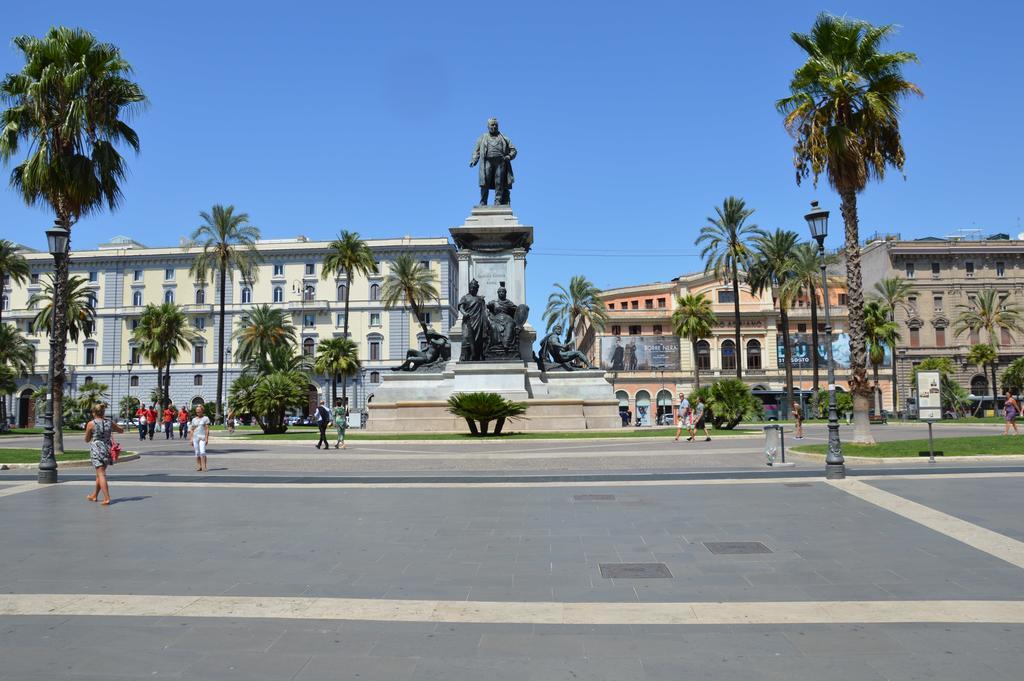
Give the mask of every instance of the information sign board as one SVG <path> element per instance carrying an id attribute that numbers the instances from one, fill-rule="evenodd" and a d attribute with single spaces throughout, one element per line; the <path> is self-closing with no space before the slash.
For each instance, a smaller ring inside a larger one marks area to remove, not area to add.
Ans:
<path id="1" fill-rule="evenodd" d="M 917 387 L 919 406 L 919 419 L 924 420 L 941 420 L 942 416 L 941 389 L 941 377 L 939 371 L 917 371 Z"/>

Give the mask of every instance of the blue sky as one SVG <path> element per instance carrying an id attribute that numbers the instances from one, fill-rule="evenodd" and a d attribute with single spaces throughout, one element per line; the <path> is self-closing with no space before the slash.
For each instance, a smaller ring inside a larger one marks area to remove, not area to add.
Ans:
<path id="1" fill-rule="evenodd" d="M 467 168 L 473 142 L 493 114 L 519 149 L 512 205 L 522 222 L 536 226 L 536 242 L 528 264 L 528 301 L 538 313 L 553 283 L 581 272 L 603 288 L 665 279 L 701 267 L 692 242 L 706 215 L 730 193 L 745 198 L 759 226 L 807 231 L 802 216 L 813 197 L 833 210 L 833 235 L 839 232 L 838 198 L 826 187 L 796 186 L 791 165 L 791 144 L 773 107 L 801 58 L 788 33 L 807 30 L 820 9 L 902 27 L 891 48 L 916 51 L 922 62 L 907 71 L 927 96 L 907 103 L 905 115 L 906 179 L 894 173 L 861 195 L 861 234 L 883 231 L 914 237 L 976 227 L 986 232 L 1021 232 L 1024 143 L 1020 134 L 1023 60 L 1018 42 L 1024 11 L 1019 3 L 958 3 L 954 11 L 934 2 L 764 3 L 591 2 L 289 3 L 87 3 L 56 1 L 6 6 L 1 39 L 20 33 L 42 34 L 51 24 L 79 25 L 120 46 L 152 103 L 134 122 L 143 140 L 119 212 L 94 215 L 75 226 L 74 244 L 88 247 L 119 233 L 153 246 L 174 244 L 197 224 L 197 212 L 221 201 L 245 209 L 267 237 L 329 238 L 344 227 L 370 237 L 445 235 L 465 218 L 477 197 L 475 169 Z M 0 188 L 0 233 L 41 249 L 51 216 L 42 208 L 26 208 L 11 190 Z M 10 42 L 0 49 L 0 73 L 21 68 Z M 563 255 L 577 244 L 593 255 Z"/>

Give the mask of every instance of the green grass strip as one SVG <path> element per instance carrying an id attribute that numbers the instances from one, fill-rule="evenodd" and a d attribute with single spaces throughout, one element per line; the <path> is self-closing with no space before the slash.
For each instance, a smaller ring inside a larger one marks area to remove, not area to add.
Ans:
<path id="1" fill-rule="evenodd" d="M 0 449 L 0 463 L 37 463 L 40 459 L 40 449 L 13 449 Z M 76 461 L 87 460 L 91 457 L 89 451 L 85 450 L 70 450 L 57 457 L 57 462 L 68 461 Z"/>
<path id="2" fill-rule="evenodd" d="M 675 428 L 658 428 L 645 430 L 601 431 L 596 430 L 564 432 L 509 432 L 487 438 L 474 437 L 466 433 L 370 433 L 349 430 L 346 436 L 346 440 L 385 440 L 396 441 L 407 440 L 478 441 L 486 439 L 517 440 L 559 439 L 572 440 L 576 439 L 633 438 L 674 438 Z M 292 427 L 287 433 L 267 435 L 249 432 L 236 434 L 236 437 L 241 437 L 264 440 L 305 440 L 316 441 L 319 436 L 316 430 Z M 713 437 L 759 434 L 759 430 L 711 430 Z M 328 429 L 328 439 L 333 443 L 335 435 L 334 429 Z"/>
<path id="3" fill-rule="evenodd" d="M 1024 454 L 1024 436 L 1010 436 L 995 435 L 991 436 L 947 437 L 934 439 L 934 450 L 943 452 L 943 456 L 985 456 L 1018 455 Z M 882 442 L 872 445 L 842 443 L 843 456 L 883 458 L 918 458 L 920 452 L 928 452 L 928 439 L 909 440 Z M 791 449 L 795 451 L 825 455 L 827 449 L 827 444 L 800 445 Z"/>

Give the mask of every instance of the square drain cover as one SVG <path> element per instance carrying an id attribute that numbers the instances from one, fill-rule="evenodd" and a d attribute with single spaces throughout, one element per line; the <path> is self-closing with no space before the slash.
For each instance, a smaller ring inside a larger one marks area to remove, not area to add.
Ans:
<path id="1" fill-rule="evenodd" d="M 574 501 L 613 501 L 617 498 L 612 494 L 579 494 L 573 495 Z"/>
<path id="2" fill-rule="evenodd" d="M 728 555 L 755 554 L 762 554 L 773 553 L 770 549 L 761 542 L 747 541 L 735 541 L 731 542 L 703 542 L 712 554 Z"/>
<path id="3" fill-rule="evenodd" d="M 665 563 L 601 563 L 600 567 L 601 577 L 606 578 L 631 578 L 636 579 L 659 578 L 672 578 L 672 574 Z"/>

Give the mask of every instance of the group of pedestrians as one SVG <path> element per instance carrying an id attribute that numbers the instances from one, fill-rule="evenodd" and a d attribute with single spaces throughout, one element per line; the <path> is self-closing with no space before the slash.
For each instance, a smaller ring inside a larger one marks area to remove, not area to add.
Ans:
<path id="1" fill-rule="evenodd" d="M 677 428 L 674 441 L 678 441 L 684 428 L 688 434 L 687 441 L 694 441 L 698 430 L 702 431 L 705 436 L 705 442 L 712 441 L 706 423 L 706 407 L 702 396 L 698 395 L 696 405 L 691 405 L 689 401 L 681 392 L 679 396 L 680 403 L 678 408 L 677 423 Z"/>
<path id="2" fill-rule="evenodd" d="M 330 448 L 330 444 L 327 439 L 326 432 L 328 427 L 333 423 L 336 431 L 336 441 L 334 445 L 335 449 L 345 448 L 345 433 L 347 429 L 350 412 L 347 398 L 336 398 L 333 410 L 328 410 L 323 399 L 318 405 L 315 415 L 319 433 L 319 439 L 316 445 L 317 449 Z"/>
<path id="3" fill-rule="evenodd" d="M 175 439 L 174 424 L 178 424 L 178 438 L 184 439 L 187 433 L 189 421 L 189 413 L 184 406 L 177 408 L 171 403 L 161 410 L 155 403 L 148 406 L 140 405 L 135 414 L 140 441 L 148 439 L 153 440 L 159 420 L 166 439 Z"/>

